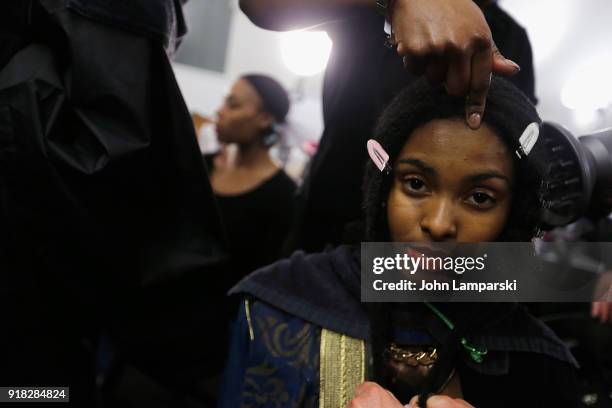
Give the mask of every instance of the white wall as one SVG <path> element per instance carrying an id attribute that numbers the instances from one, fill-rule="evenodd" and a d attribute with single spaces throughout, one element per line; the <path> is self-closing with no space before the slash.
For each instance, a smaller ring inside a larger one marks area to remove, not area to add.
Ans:
<path id="1" fill-rule="evenodd" d="M 222 74 L 174 63 L 176 76 L 190 110 L 206 115 L 213 115 L 234 80 L 244 73 L 255 72 L 269 74 L 281 82 L 292 94 L 292 106 L 289 116 L 293 135 L 300 140 L 311 140 L 319 138 L 323 128 L 321 98 L 323 74 L 319 74 L 313 77 L 301 78 L 290 72 L 283 63 L 280 50 L 280 33 L 264 30 L 257 27 L 239 10 L 236 0 L 229 0 L 234 10 L 230 31 L 226 61 L 226 72 Z"/>
<path id="2" fill-rule="evenodd" d="M 197 112 L 203 115 L 212 116 L 218 107 L 230 85 L 230 81 L 226 75 L 211 71 L 201 69 L 192 66 L 175 63 L 173 65 L 176 77 L 188 107 L 193 112 Z"/>
<path id="3" fill-rule="evenodd" d="M 607 58 L 612 61 L 612 48 L 610 44 L 612 37 L 612 1 L 608 0 L 501 0 L 500 5 L 518 20 L 527 30 L 534 49 L 537 95 L 540 100 L 538 108 L 543 119 L 557 121 L 577 133 L 586 133 L 599 128 L 612 126 L 612 110 L 609 104 L 607 109 L 595 112 L 582 120 L 575 112 L 565 107 L 561 102 L 561 92 L 565 83 L 583 66 L 599 58 Z M 612 79 L 612 63 L 608 62 L 606 82 L 595 86 L 607 87 Z"/>

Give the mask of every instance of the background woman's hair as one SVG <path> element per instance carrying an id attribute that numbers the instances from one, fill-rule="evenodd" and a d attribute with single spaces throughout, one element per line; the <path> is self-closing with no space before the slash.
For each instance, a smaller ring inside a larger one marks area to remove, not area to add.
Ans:
<path id="1" fill-rule="evenodd" d="M 290 108 L 290 101 L 288 93 L 280 83 L 271 77 L 260 74 L 244 74 L 241 78 L 247 81 L 256 91 L 262 101 L 262 109 L 274 117 L 276 123 L 283 123 L 285 120 Z"/>
<path id="2" fill-rule="evenodd" d="M 508 221 L 498 241 L 530 241 L 537 233 L 541 205 L 540 195 L 541 178 L 532 160 L 543 160 L 536 157 L 537 153 L 531 154 L 528 160 L 524 159 L 520 160 L 514 153 L 519 145 L 518 140 L 527 126 L 533 122 L 542 122 L 534 106 L 522 92 L 505 80 L 493 76 L 488 96 L 483 122 L 495 131 L 507 147 L 513 158 L 516 172 L 512 203 Z M 464 118 L 464 99 L 449 96 L 442 86 L 430 86 L 426 80 L 419 80 L 402 90 L 385 110 L 379 120 L 375 133 L 375 139 L 380 143 L 390 156 L 389 162 L 392 166 L 412 132 L 422 125 L 435 119 Z M 371 241 L 388 241 L 390 237 L 387 219 L 386 203 L 393 183 L 393 176 L 381 173 L 370 160 L 366 168 L 364 183 L 364 207 L 366 218 L 366 238 Z"/>
<path id="3" fill-rule="evenodd" d="M 285 124 L 287 115 L 290 109 L 290 99 L 288 94 L 284 87 L 276 80 L 266 75 L 258 74 L 244 74 L 241 78 L 247 81 L 255 90 L 259 96 L 262 102 L 262 109 L 274 118 L 274 123 L 262 132 L 262 140 L 265 147 L 269 148 L 276 144 L 283 138 L 281 124 Z"/>

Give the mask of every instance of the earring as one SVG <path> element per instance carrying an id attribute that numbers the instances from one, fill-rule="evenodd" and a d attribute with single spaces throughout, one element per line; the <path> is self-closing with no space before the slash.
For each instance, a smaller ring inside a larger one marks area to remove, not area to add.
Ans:
<path id="1" fill-rule="evenodd" d="M 263 142 L 265 146 L 270 147 L 274 145 L 279 141 L 279 137 L 276 133 L 272 132 L 267 134 L 263 137 Z"/>
<path id="2" fill-rule="evenodd" d="M 274 145 L 279 142 L 280 138 L 279 132 L 280 128 L 278 124 L 273 124 L 271 127 L 271 131 L 264 136 L 263 137 L 263 142 L 266 147 L 270 147 Z"/>

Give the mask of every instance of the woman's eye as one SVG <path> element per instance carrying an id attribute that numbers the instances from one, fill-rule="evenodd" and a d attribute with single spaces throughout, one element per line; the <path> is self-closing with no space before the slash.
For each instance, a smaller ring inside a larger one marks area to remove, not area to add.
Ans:
<path id="1" fill-rule="evenodd" d="M 482 208 L 483 207 L 487 207 L 491 206 L 495 204 L 496 200 L 488 194 L 481 192 L 476 192 L 472 194 L 471 194 L 469 198 L 468 197 L 468 202 Z"/>
<path id="2" fill-rule="evenodd" d="M 426 192 L 426 186 L 424 182 L 420 179 L 416 178 L 412 177 L 414 178 L 408 178 L 404 180 L 404 185 L 407 190 L 413 192 Z"/>

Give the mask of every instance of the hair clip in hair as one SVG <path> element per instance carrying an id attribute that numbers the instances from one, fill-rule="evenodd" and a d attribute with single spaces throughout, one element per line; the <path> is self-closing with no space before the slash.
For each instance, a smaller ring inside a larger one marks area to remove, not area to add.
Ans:
<path id="1" fill-rule="evenodd" d="M 368 153 L 371 159 L 380 171 L 385 173 L 390 174 L 392 170 L 388 162 L 389 160 L 389 156 L 381 145 L 377 141 L 370 139 L 367 143 L 367 147 Z"/>
<path id="2" fill-rule="evenodd" d="M 533 148 L 539 137 L 539 131 L 540 127 L 538 123 L 534 122 L 527 126 L 525 130 L 519 139 L 520 146 L 518 148 L 515 152 L 520 159 L 527 157 Z"/>

